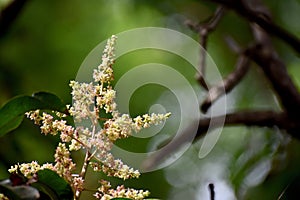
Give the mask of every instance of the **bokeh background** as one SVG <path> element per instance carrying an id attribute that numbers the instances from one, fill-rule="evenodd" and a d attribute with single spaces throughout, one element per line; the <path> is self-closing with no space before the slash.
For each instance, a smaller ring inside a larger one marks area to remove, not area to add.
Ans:
<path id="1" fill-rule="evenodd" d="M 0 106 L 16 95 L 29 94 L 39 91 L 46 91 L 56 94 L 66 103 L 71 104 L 69 81 L 75 79 L 77 71 L 84 59 L 95 46 L 114 34 L 134 28 L 152 26 L 170 28 L 184 33 L 197 40 L 197 35 L 183 24 L 187 19 L 197 22 L 208 20 L 217 6 L 209 1 L 179 0 L 148 1 L 144 0 L 90 0 L 85 2 L 78 0 L 51 1 L 28 0 L 14 22 L 0 37 Z M 225 128 L 216 146 L 208 156 L 202 159 L 197 158 L 202 140 L 198 140 L 177 162 L 163 170 L 143 174 L 140 179 L 126 182 L 126 185 L 150 190 L 152 197 L 175 200 L 184 199 L 209 199 L 208 184 L 215 183 L 216 199 L 277 199 L 284 190 L 283 199 L 297 199 L 293 197 L 300 190 L 300 143 L 275 127 L 270 129 L 238 126 Z M 59 138 L 41 135 L 37 126 L 25 119 L 20 127 L 0 139 L 0 180 L 9 177 L 7 170 L 13 164 L 35 160 L 41 163 L 53 161 L 53 154 Z M 240 18 L 232 12 L 228 12 L 222 20 L 219 26 L 209 39 L 208 52 L 216 63 L 221 74 L 225 76 L 233 70 L 237 56 L 228 49 L 223 37 L 230 35 L 242 46 L 246 46 L 252 38 L 247 22 Z M 257 66 L 253 65 L 250 72 L 237 88 L 228 95 L 227 111 L 250 108 L 263 109 L 280 109 L 267 81 Z M 194 78 L 195 71 L 191 68 L 183 67 L 187 64 L 169 55 L 149 51 L 142 53 L 137 52 L 121 58 L 116 63 L 115 71 L 116 81 L 127 71 L 136 65 L 149 62 L 164 62 L 173 67 L 186 77 L 195 88 L 199 88 Z M 296 0 L 277 1 L 265 0 L 265 4 L 269 7 L 276 23 L 300 37 L 300 26 L 299 22 L 300 1 Z M 168 89 L 155 85 L 146 85 L 137 90 L 131 99 L 130 108 L 131 115 L 144 114 Z M 300 58 L 286 45 L 274 38 L 274 43 L 280 55 L 287 65 L 291 76 L 300 90 Z M 141 152 L 151 147 L 151 137 L 147 140 L 129 140 L 129 144 L 136 143 L 134 151 Z M 159 134 L 171 133 L 177 117 L 171 117 L 170 121 Z M 0 9 L 4 9 L 10 0 L 0 0 Z M 79 160 L 83 156 L 78 152 L 72 156 Z M 112 178 L 114 185 L 123 182 Z M 126 141 L 123 146 L 130 149 L 132 145 L 126 146 Z M 88 183 L 91 188 L 95 187 L 92 183 Z M 169 104 L 179 103 L 175 100 Z M 85 195 L 81 199 L 89 199 Z M 91 176 L 95 181 L 98 177 Z"/>

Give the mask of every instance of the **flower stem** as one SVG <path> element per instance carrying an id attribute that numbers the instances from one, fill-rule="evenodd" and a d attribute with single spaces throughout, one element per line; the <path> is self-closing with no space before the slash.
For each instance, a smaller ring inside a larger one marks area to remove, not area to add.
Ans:
<path id="1" fill-rule="evenodd" d="M 85 178 L 87 171 L 88 166 L 91 158 L 91 154 L 88 149 L 86 151 L 84 160 L 81 171 L 79 175 L 81 177 L 82 177 L 83 180 L 85 180 Z M 79 198 L 81 194 L 81 191 L 77 190 L 76 192 L 75 190 L 75 196 L 74 200 L 80 199 Z"/>

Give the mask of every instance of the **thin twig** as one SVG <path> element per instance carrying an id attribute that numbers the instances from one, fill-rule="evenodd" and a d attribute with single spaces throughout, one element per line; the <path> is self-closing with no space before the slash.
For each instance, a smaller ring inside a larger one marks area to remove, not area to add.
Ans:
<path id="1" fill-rule="evenodd" d="M 202 46 L 201 50 L 200 51 L 200 58 L 201 60 L 199 66 L 199 70 L 200 74 L 198 74 L 197 80 L 204 88 L 208 90 L 209 87 L 205 81 L 206 61 L 207 42 L 209 33 L 211 33 L 216 27 L 224 14 L 224 10 L 225 10 L 223 6 L 219 6 L 215 12 L 213 16 L 207 24 L 202 24 L 204 25 L 199 26 L 198 31 L 199 35 L 200 43 Z"/>
<path id="2" fill-rule="evenodd" d="M 285 194 L 287 190 L 290 185 L 289 183 L 284 189 L 279 196 L 277 200 L 281 200 L 284 195 Z"/>
<path id="3" fill-rule="evenodd" d="M 242 54 L 239 58 L 236 64 L 235 70 L 219 83 L 215 86 L 211 88 L 210 89 L 206 98 L 203 102 L 201 106 L 201 110 L 204 112 L 208 112 L 206 111 L 211 107 L 212 103 L 213 103 L 223 95 L 229 93 L 242 79 L 246 74 L 248 71 L 250 62 L 249 58 Z"/>
<path id="4" fill-rule="evenodd" d="M 211 33 L 216 27 L 224 14 L 225 10 L 223 6 L 219 6 L 216 10 L 214 14 L 208 23 L 202 24 L 195 24 L 189 21 L 185 23 L 193 30 L 198 33 L 199 37 L 199 43 L 200 43 L 202 47 L 200 51 L 200 59 L 199 67 L 197 75 L 197 79 L 199 83 L 204 89 L 208 90 L 209 88 L 205 80 L 206 57 L 207 43 L 209 33 Z"/>

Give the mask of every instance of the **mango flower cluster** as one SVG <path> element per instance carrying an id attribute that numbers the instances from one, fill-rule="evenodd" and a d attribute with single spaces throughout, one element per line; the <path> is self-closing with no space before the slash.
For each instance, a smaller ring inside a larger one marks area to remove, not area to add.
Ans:
<path id="1" fill-rule="evenodd" d="M 70 183 L 75 193 L 75 200 L 84 189 L 85 176 L 88 164 L 94 171 L 103 172 L 109 176 L 117 177 L 122 179 L 135 178 L 139 178 L 140 172 L 126 165 L 119 159 L 114 158 L 111 152 L 113 145 L 116 140 L 129 137 L 133 132 L 137 132 L 144 128 L 161 123 L 169 117 L 171 113 L 163 114 L 147 114 L 133 118 L 126 114 L 119 113 L 115 100 L 116 95 L 116 91 L 112 88 L 111 84 L 114 79 L 113 72 L 114 56 L 114 48 L 116 40 L 116 36 L 112 36 L 107 42 L 102 57 L 102 62 L 93 72 L 93 83 L 81 83 L 74 81 L 70 82 L 73 105 L 67 105 L 68 113 L 73 117 L 75 126 L 68 124 L 66 114 L 56 112 L 48 113 L 37 110 L 26 113 L 27 117 L 34 121 L 35 124 L 39 125 L 42 133 L 46 135 L 50 134 L 55 135 L 59 134 L 61 142 L 57 146 L 55 154 L 55 163 L 51 164 L 47 163 L 41 166 L 36 162 L 21 164 L 12 166 L 9 172 L 14 173 L 20 172 L 27 177 L 32 177 L 38 170 L 45 169 L 50 169 L 55 171 L 63 178 Z M 104 200 L 118 197 L 122 197 L 136 199 L 143 199 L 150 194 L 148 191 L 138 190 L 118 186 L 116 189 L 112 189 L 109 182 L 105 180 L 99 180 L 100 185 L 97 192 L 93 195 L 98 199 Z M 87 153 L 80 174 L 72 174 L 77 166 L 72 160 L 70 151 L 82 149 Z M 102 116 L 104 112 L 106 117 Z"/>
<path id="2" fill-rule="evenodd" d="M 3 200 L 9 200 L 9 198 L 4 195 L 5 194 L 0 193 L 0 199 Z"/>

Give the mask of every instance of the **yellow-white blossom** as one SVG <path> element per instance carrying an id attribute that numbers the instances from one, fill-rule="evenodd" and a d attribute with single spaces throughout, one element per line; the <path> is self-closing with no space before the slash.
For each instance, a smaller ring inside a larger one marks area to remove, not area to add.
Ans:
<path id="1" fill-rule="evenodd" d="M 9 200 L 9 198 L 2 193 L 0 193 L 0 199 L 3 200 Z"/>
<path id="2" fill-rule="evenodd" d="M 139 171 L 132 168 L 125 164 L 119 159 L 115 159 L 110 152 L 116 140 L 131 136 L 133 131 L 137 132 L 144 128 L 161 123 L 169 117 L 171 113 L 163 114 L 146 114 L 133 118 L 128 114 L 123 114 L 119 113 L 115 100 L 117 93 L 110 84 L 114 80 L 113 71 L 115 42 L 117 37 L 113 36 L 108 40 L 103 52 L 101 64 L 93 71 L 93 82 L 89 83 L 82 83 L 75 81 L 70 81 L 72 99 L 73 103 L 67 106 L 68 113 L 72 116 L 76 124 L 87 124 L 86 128 L 82 125 L 74 126 L 70 125 L 66 119 L 67 114 L 53 111 L 53 115 L 39 110 L 27 112 L 26 116 L 40 126 L 41 132 L 46 135 L 49 134 L 54 135 L 59 134 L 61 142 L 58 145 L 54 155 L 55 161 L 52 165 L 47 163 L 41 166 L 35 161 L 25 164 L 20 164 L 13 166 L 9 170 L 10 173 L 16 173 L 20 172 L 30 179 L 38 170 L 45 169 L 50 169 L 56 172 L 67 181 L 69 182 L 73 189 L 77 198 L 84 189 L 85 175 L 86 170 L 84 167 L 89 164 L 93 170 L 103 172 L 109 176 L 113 176 L 123 179 L 134 178 L 138 178 L 140 175 Z M 123 185 L 113 189 L 108 181 L 101 180 L 98 190 L 94 195 L 97 198 L 102 200 L 117 197 L 125 197 L 139 200 L 149 195 L 149 191 L 137 190 L 123 187 Z M 72 160 L 70 151 L 80 150 L 79 149 L 85 150 L 87 156 L 80 174 L 75 176 L 74 172 L 76 165 Z M 104 112 L 108 114 L 108 118 L 100 115 Z M 98 124 L 101 120 L 102 127 Z"/>

